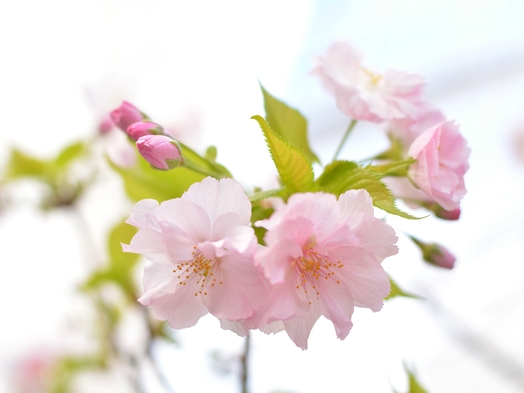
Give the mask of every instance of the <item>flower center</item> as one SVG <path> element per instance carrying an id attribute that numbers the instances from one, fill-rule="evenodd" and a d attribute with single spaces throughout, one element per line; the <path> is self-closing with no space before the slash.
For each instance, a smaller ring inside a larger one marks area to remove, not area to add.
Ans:
<path id="1" fill-rule="evenodd" d="M 185 286 L 189 283 L 197 284 L 198 288 L 194 295 L 197 296 L 201 294 L 205 296 L 209 293 L 205 290 L 212 288 L 216 285 L 222 285 L 223 281 L 218 281 L 214 276 L 217 268 L 220 263 L 220 259 L 215 257 L 211 259 L 206 258 L 194 245 L 192 254 L 194 259 L 177 264 L 173 272 L 180 274 L 176 277 L 180 279 L 179 286 Z"/>
<path id="2" fill-rule="evenodd" d="M 327 280 L 332 280 L 336 282 L 336 284 L 340 284 L 340 280 L 335 277 L 335 269 L 341 269 L 344 265 L 339 261 L 335 261 L 331 258 L 321 254 L 314 250 L 309 246 L 304 247 L 302 256 L 294 259 L 290 265 L 294 267 L 297 277 L 297 281 L 296 290 L 303 290 L 309 303 L 312 304 L 309 289 L 313 290 L 317 300 L 320 294 L 320 289 L 318 281 L 322 279 Z"/>
<path id="3" fill-rule="evenodd" d="M 367 78 L 366 79 L 367 84 L 368 84 L 373 87 L 376 87 L 379 82 L 382 78 L 382 75 L 378 74 L 375 73 L 366 68 L 362 67 L 360 67 L 360 69 Z"/>

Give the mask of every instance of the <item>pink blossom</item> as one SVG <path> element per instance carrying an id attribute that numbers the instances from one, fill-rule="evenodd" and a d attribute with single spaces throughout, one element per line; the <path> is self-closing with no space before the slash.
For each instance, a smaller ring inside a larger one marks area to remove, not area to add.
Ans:
<path id="1" fill-rule="evenodd" d="M 295 194 L 267 220 L 259 221 L 255 225 L 266 228 L 265 242 L 267 246 L 259 251 L 254 259 L 263 269 L 273 287 L 265 303 L 246 324 L 249 328 L 257 328 L 267 333 L 285 330 L 298 347 L 306 349 L 310 332 L 317 319 L 322 315 L 333 322 L 338 337 L 344 340 L 352 326 L 351 317 L 355 306 L 366 307 L 379 312 L 383 303 L 383 298 L 389 294 L 390 286 L 388 277 L 381 265 L 383 258 L 397 253 L 396 238 L 393 228 L 373 216 L 372 199 L 365 190 L 349 190 L 337 199 L 333 194 L 319 193 Z"/>
<path id="2" fill-rule="evenodd" d="M 121 105 L 117 108 L 110 112 L 110 116 L 114 124 L 122 130 L 126 131 L 128 127 L 132 124 L 146 119 L 146 116 L 137 108 L 133 105 L 128 102 L 123 101 Z"/>
<path id="3" fill-rule="evenodd" d="M 162 135 L 146 135 L 141 137 L 140 137 L 136 143 L 138 151 L 150 165 L 154 168 L 162 170 L 168 170 L 177 167 L 182 161 L 180 150 L 180 145 L 174 140 L 169 137 Z"/>
<path id="4" fill-rule="evenodd" d="M 466 192 L 464 184 L 464 175 L 469 168 L 468 159 L 470 152 L 465 140 L 460 133 L 457 126 L 451 121 L 446 121 L 431 127 L 416 138 L 411 145 L 407 153 L 418 161 L 411 165 L 408 171 L 409 176 L 413 182 L 424 194 L 447 210 L 458 209 L 462 198 Z"/>
<path id="5" fill-rule="evenodd" d="M 400 139 L 404 146 L 408 147 L 418 136 L 431 127 L 436 125 L 446 120 L 443 114 L 438 110 L 428 105 L 424 105 L 420 107 L 420 112 L 416 117 L 412 118 L 392 119 L 388 125 L 388 133 Z"/>
<path id="6" fill-rule="evenodd" d="M 130 138 L 136 141 L 141 137 L 147 135 L 159 135 L 163 134 L 163 128 L 158 124 L 146 121 L 139 121 L 128 126 L 126 132 Z"/>
<path id="7" fill-rule="evenodd" d="M 346 42 L 336 42 L 328 48 L 325 54 L 316 58 L 316 65 L 311 74 L 318 75 L 322 83 L 335 97 L 338 109 L 348 116 L 355 120 L 365 120 L 375 122 L 381 122 L 385 120 L 417 117 L 422 103 L 422 91 L 425 83 L 422 77 L 418 75 L 389 69 L 382 75 L 376 74 L 361 65 L 363 57 L 360 51 Z"/>
<path id="8" fill-rule="evenodd" d="M 149 305 L 157 318 L 168 321 L 173 328 L 186 328 L 195 325 L 200 317 L 209 313 L 222 320 L 224 327 L 252 316 L 254 309 L 261 305 L 268 293 L 268 284 L 260 270 L 254 264 L 253 258 L 257 245 L 256 235 L 250 225 L 251 205 L 240 184 L 231 179 L 218 180 L 208 177 L 201 182 L 193 184 L 180 198 L 166 201 L 159 205 L 155 200 L 142 200 L 136 204 L 127 223 L 140 228 L 129 244 L 123 246 L 124 251 L 142 254 L 151 261 L 144 274 L 144 295 L 138 300 L 145 305 Z"/>

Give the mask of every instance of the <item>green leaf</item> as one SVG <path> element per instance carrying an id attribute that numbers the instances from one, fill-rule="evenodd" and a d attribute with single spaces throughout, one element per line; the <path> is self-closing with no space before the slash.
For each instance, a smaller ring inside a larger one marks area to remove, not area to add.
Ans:
<path id="1" fill-rule="evenodd" d="M 275 133 L 287 142 L 298 149 L 307 157 L 310 162 L 320 162 L 315 153 L 310 148 L 307 136 L 307 120 L 301 115 L 299 111 L 291 107 L 274 97 L 260 84 L 264 99 L 264 105 L 266 113 L 266 119 Z"/>
<path id="2" fill-rule="evenodd" d="M 408 393 L 428 393 L 428 391 L 424 388 L 422 386 L 418 381 L 413 371 L 409 370 L 405 364 L 404 367 L 408 376 L 409 386 L 409 388 Z"/>
<path id="3" fill-rule="evenodd" d="M 144 199 L 150 198 L 158 200 L 160 202 L 170 199 L 180 197 L 193 183 L 201 181 L 206 176 L 182 167 L 178 167 L 169 171 L 160 171 L 152 170 L 147 162 L 139 156 L 137 164 L 132 168 L 123 168 L 115 165 L 110 162 L 111 167 L 122 177 L 124 184 L 125 191 L 130 199 L 135 202 Z"/>
<path id="4" fill-rule="evenodd" d="M 391 291 L 389 295 L 384 299 L 387 300 L 391 299 L 395 297 L 406 297 L 410 298 L 421 299 L 421 297 L 406 292 L 398 286 L 398 285 L 390 276 L 389 279 L 391 287 Z"/>
<path id="5" fill-rule="evenodd" d="M 216 147 L 210 147 L 206 152 L 206 157 L 202 156 L 186 145 L 180 142 L 178 142 L 181 147 L 181 152 L 182 156 L 187 163 L 196 168 L 200 168 L 204 171 L 214 173 L 214 177 L 219 178 L 229 177 L 232 178 L 231 173 L 223 166 L 215 162 L 217 153 Z M 213 156 L 211 160 L 209 155 Z"/>
<path id="6" fill-rule="evenodd" d="M 382 178 L 388 176 L 406 176 L 409 166 L 417 161 L 414 159 L 405 159 L 407 160 L 396 161 L 384 164 L 376 165 L 369 165 L 365 167 L 366 170 L 371 171 L 377 174 Z"/>
<path id="7" fill-rule="evenodd" d="M 278 189 L 274 189 L 263 191 L 259 191 L 254 193 L 253 195 L 249 196 L 249 200 L 252 202 L 258 201 L 264 199 L 266 199 L 273 196 L 279 196 L 284 190 L 284 188 L 280 188 Z"/>
<path id="8" fill-rule="evenodd" d="M 80 157 L 85 150 L 85 146 L 84 142 L 79 141 L 72 144 L 63 149 L 56 158 L 55 163 L 57 166 L 63 168 L 68 166 L 71 162 Z"/>
<path id="9" fill-rule="evenodd" d="M 110 282 L 119 286 L 131 297 L 135 297 L 135 291 L 132 271 L 139 258 L 138 254 L 122 252 L 122 243 L 129 244 L 132 238 L 137 231 L 136 227 L 126 224 L 122 219 L 111 231 L 109 235 L 107 244 L 109 257 L 109 262 L 107 266 L 97 271 L 87 280 L 83 286 L 83 290 L 96 289 L 101 285 Z"/>
<path id="10" fill-rule="evenodd" d="M 311 164 L 308 160 L 300 151 L 293 147 L 280 136 L 272 130 L 272 129 L 262 117 L 256 115 L 251 118 L 258 122 L 264 134 L 273 160 L 280 176 L 282 182 L 290 192 L 303 192 L 310 191 L 313 187 L 314 174 L 312 169 Z"/>
<path id="11" fill-rule="evenodd" d="M 348 161 L 335 161 L 324 168 L 323 174 L 317 179 L 316 184 L 323 190 L 334 194 L 338 196 L 350 189 L 365 189 L 370 195 L 375 206 L 389 213 L 410 219 L 418 219 L 402 211 L 395 206 L 395 198 L 385 184 L 380 181 L 380 175 L 360 166 L 354 162 Z"/>
<path id="12" fill-rule="evenodd" d="M 17 149 L 12 149 L 10 157 L 8 161 L 5 176 L 5 180 L 14 180 L 26 177 L 42 177 L 49 165 L 49 161 L 39 159 L 30 155 L 24 153 Z"/>

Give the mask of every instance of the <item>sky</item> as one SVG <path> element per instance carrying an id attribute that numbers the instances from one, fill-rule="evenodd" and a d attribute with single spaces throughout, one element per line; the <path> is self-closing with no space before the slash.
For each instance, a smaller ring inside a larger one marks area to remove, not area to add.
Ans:
<path id="1" fill-rule="evenodd" d="M 0 105 L 3 123 L 0 139 L 0 163 L 5 161 L 9 147 L 16 146 L 39 156 L 50 156 L 68 143 L 94 132 L 100 116 L 127 99 L 161 123 L 177 122 L 196 113 L 202 122 L 200 134 L 186 136 L 197 146 L 216 144 L 220 159 L 246 187 L 274 185 L 275 172 L 252 114 L 264 114 L 258 83 L 301 111 L 310 122 L 310 142 L 324 162 L 330 158 L 349 120 L 338 112 L 331 97 L 323 91 L 317 79 L 308 75 L 314 56 L 323 52 L 333 40 L 348 40 L 365 52 L 365 64 L 379 71 L 391 68 L 422 74 L 427 81 L 426 98 L 459 125 L 472 150 L 460 222 L 449 223 L 430 218 L 414 222 L 393 218 L 389 222 L 401 233 L 414 233 L 447 246 L 458 258 L 453 271 L 442 271 L 422 263 L 417 250 L 403 234 L 399 240 L 400 254 L 384 262 L 385 269 L 404 287 L 426 300 L 395 299 L 387 303 L 379 314 L 360 309 L 354 315 L 354 328 L 345 341 L 337 341 L 333 328 L 323 319 L 314 327 L 307 352 L 296 348 L 284 333 L 273 336 L 254 333 L 251 383 L 254 393 L 282 390 L 305 393 L 321 391 L 379 393 L 405 388 L 403 362 L 412 365 L 429 392 L 521 392 L 524 388 L 524 317 L 523 261 L 524 249 L 524 162 L 517 157 L 514 135 L 524 128 L 524 3 L 515 0 L 339 1 L 333 0 L 197 1 L 137 0 L 29 0 L 0 3 Z M 0 277 L 4 319 L 0 340 L 0 392 L 8 392 L 5 382 L 10 359 L 42 343 L 61 343 L 56 330 L 81 308 L 72 295 L 86 271 L 86 251 L 65 212 L 39 214 L 29 206 L 35 192 L 27 186 L 16 209 L 0 215 L 0 232 L 3 273 Z M 176 392 L 207 391 L 230 392 L 236 378 L 212 372 L 209 352 L 238 353 L 243 340 L 221 329 L 213 318 L 204 318 L 193 328 L 177 332 L 183 348 L 160 345 L 155 349 Z M 83 211 L 100 249 L 108 226 L 127 215 L 130 207 L 118 187 L 95 189 Z M 341 157 L 368 157 L 370 147 L 385 142 L 379 128 L 359 123 Z"/>

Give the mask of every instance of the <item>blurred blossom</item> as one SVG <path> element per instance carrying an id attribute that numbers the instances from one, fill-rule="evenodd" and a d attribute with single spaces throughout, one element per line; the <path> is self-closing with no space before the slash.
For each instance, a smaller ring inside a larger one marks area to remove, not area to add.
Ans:
<path id="1" fill-rule="evenodd" d="M 523 163 L 524 163 L 524 124 L 522 127 L 513 132 L 512 139 L 512 147 L 518 159 Z"/>
<path id="2" fill-rule="evenodd" d="M 418 116 L 422 102 L 422 94 L 425 83 L 423 78 L 419 75 L 388 69 L 383 75 L 377 74 L 362 66 L 363 56 L 360 51 L 346 42 L 341 41 L 333 43 L 323 55 L 316 57 L 316 66 L 310 73 L 318 76 L 323 84 L 335 97 L 338 109 L 345 114 L 355 120 L 364 120 L 374 122 Z"/>
<path id="3" fill-rule="evenodd" d="M 52 377 L 56 364 L 57 358 L 53 355 L 45 350 L 39 349 L 29 353 L 24 357 L 18 360 L 12 365 L 11 374 L 11 384 L 14 393 L 46 393 L 51 387 L 52 381 Z"/>

